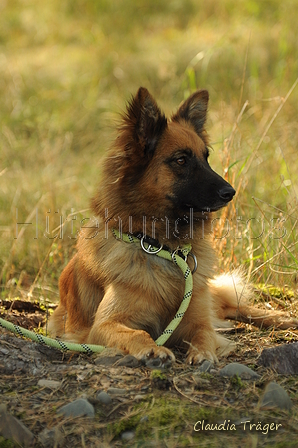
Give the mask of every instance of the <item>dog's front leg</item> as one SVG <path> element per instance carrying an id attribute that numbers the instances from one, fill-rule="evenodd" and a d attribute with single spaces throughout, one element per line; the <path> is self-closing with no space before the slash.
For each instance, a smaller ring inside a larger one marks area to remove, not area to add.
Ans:
<path id="1" fill-rule="evenodd" d="M 115 347 L 134 356 L 138 359 L 147 359 L 152 357 L 161 359 L 161 361 L 170 360 L 174 362 L 175 358 L 172 352 L 168 349 L 164 347 L 158 347 L 150 336 L 146 331 L 132 329 L 121 323 L 114 320 L 108 320 L 104 322 L 98 323 L 95 320 L 94 324 L 89 334 L 88 343 L 93 344 L 98 344 L 110 347 Z"/>
<path id="2" fill-rule="evenodd" d="M 217 362 L 217 357 L 216 353 L 218 346 L 218 337 L 213 327 L 212 299 L 210 295 L 208 286 L 203 283 L 202 279 L 198 276 L 194 275 L 193 280 L 194 280 L 193 293 L 191 301 L 180 324 L 175 331 L 177 340 L 185 343 L 188 347 L 186 362 L 190 364 L 197 364 L 205 360 L 209 360 L 213 362 Z M 173 335 L 175 338 L 175 333 Z"/>
<path id="3" fill-rule="evenodd" d="M 143 328 L 141 324 L 149 324 L 148 318 L 155 314 L 150 311 L 150 305 L 146 300 L 141 298 L 139 292 L 126 291 L 124 287 L 110 286 L 106 292 L 104 297 L 97 310 L 94 322 L 89 334 L 87 342 L 91 344 L 97 344 L 109 347 L 115 347 L 134 356 L 138 359 L 159 358 L 162 362 L 175 360 L 173 353 L 168 349 L 162 346 L 158 346 L 147 332 L 138 328 L 138 322 L 140 322 L 139 328 Z"/>
<path id="4" fill-rule="evenodd" d="M 191 339 L 190 345 L 187 354 L 187 363 L 192 364 L 196 364 L 200 363 L 204 360 L 209 360 L 213 362 L 217 362 L 218 360 L 216 355 L 217 343 L 217 337 L 215 332 L 212 327 L 208 328 L 203 328 L 197 328 Z"/>

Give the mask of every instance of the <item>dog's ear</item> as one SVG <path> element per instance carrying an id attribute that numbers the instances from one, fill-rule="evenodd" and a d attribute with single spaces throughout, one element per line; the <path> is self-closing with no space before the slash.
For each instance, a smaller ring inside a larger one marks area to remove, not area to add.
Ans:
<path id="1" fill-rule="evenodd" d="M 208 105 L 209 95 L 207 90 L 199 90 L 191 95 L 179 108 L 176 114 L 172 116 L 172 121 L 178 122 L 182 119 L 190 123 L 193 127 L 197 134 L 199 134 L 203 131 L 207 116 L 207 111 Z"/>
<path id="2" fill-rule="evenodd" d="M 148 157 L 152 157 L 158 141 L 167 126 L 167 119 L 162 113 L 157 104 L 146 88 L 140 87 L 136 95 L 129 103 L 127 109 L 127 113 L 124 119 L 124 126 L 121 128 L 130 132 L 133 140 L 137 147 L 142 149 L 144 154 Z"/>

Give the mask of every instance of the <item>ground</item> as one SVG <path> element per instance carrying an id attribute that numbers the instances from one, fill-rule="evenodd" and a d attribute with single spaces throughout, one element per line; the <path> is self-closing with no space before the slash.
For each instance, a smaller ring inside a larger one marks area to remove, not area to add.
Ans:
<path id="1" fill-rule="evenodd" d="M 184 354 L 175 352 L 177 360 L 172 366 L 162 370 L 141 365 L 129 368 L 130 363 L 118 366 L 121 355 L 111 350 L 91 356 L 74 353 L 66 353 L 22 339 L 2 329 L 0 335 L 0 383 L 1 403 L 7 405 L 7 412 L 21 421 L 35 436 L 35 446 L 104 447 L 132 446 L 137 447 L 222 447 L 226 446 L 273 447 L 295 447 L 298 432 L 297 393 L 298 382 L 295 376 L 283 376 L 258 365 L 258 357 L 264 348 L 296 340 L 298 333 L 290 331 L 261 331 L 243 324 L 230 327 L 227 336 L 237 342 L 237 350 L 226 359 L 222 359 L 208 373 L 200 371 L 199 367 L 186 366 Z M 287 391 L 294 405 L 291 412 L 277 409 L 260 409 L 258 404 L 266 383 L 276 381 Z M 46 313 L 36 305 L 23 306 L 27 311 L 22 311 L 22 301 L 18 301 L 18 310 L 10 309 L 10 320 L 28 328 L 37 328 L 37 322 L 44 322 Z M 79 398 L 86 398 L 95 408 L 95 417 L 64 418 L 57 412 L 61 407 Z M 218 372 L 225 364 L 237 362 L 247 365 L 261 376 L 257 381 L 245 380 L 236 376 L 230 379 L 219 376 Z M 110 404 L 103 404 L 98 398 L 98 393 L 103 390 L 108 392 L 112 399 Z M 55 386 L 49 387 L 37 384 L 41 379 L 56 380 Z M 54 430 L 47 446 L 41 436 L 50 428 Z M 0 437 L 0 447 L 18 446 L 6 441 Z M 205 425 L 214 425 L 202 431 L 203 420 Z M 7 300 L 1 310 L 9 305 Z M 273 430 L 268 430 L 268 424 L 272 425 Z"/>

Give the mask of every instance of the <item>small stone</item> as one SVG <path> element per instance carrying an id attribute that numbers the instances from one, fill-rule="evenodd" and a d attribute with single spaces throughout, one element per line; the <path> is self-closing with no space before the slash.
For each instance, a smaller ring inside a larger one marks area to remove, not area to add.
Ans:
<path id="1" fill-rule="evenodd" d="M 63 447 L 65 442 L 64 437 L 62 433 L 58 427 L 56 427 L 49 429 L 45 428 L 38 436 L 38 440 L 44 448 L 61 447 Z"/>
<path id="2" fill-rule="evenodd" d="M 10 353 L 8 349 L 1 347 L 0 348 L 0 353 L 4 355 L 9 355 L 9 353 Z"/>
<path id="3" fill-rule="evenodd" d="M 278 384 L 274 382 L 270 382 L 266 387 L 263 395 L 260 400 L 259 405 L 260 409 L 268 409 L 277 408 L 286 410 L 290 410 L 293 405 L 291 400 L 284 388 Z"/>
<path id="4" fill-rule="evenodd" d="M 201 372 L 210 372 L 210 371 L 213 367 L 213 363 L 210 361 L 206 360 L 199 366 L 198 371 Z"/>
<path id="5" fill-rule="evenodd" d="M 107 391 L 109 394 L 114 395 L 125 395 L 127 392 L 127 390 L 125 389 L 110 387 Z"/>
<path id="6" fill-rule="evenodd" d="M 298 375 L 298 343 L 284 344 L 276 347 L 265 349 L 262 352 L 258 360 L 258 364 L 275 370 L 278 374 L 293 375 Z"/>
<path id="7" fill-rule="evenodd" d="M 261 378 L 261 376 L 246 366 L 239 363 L 231 363 L 222 368 L 219 372 L 220 376 L 225 377 L 233 377 L 234 375 L 238 375 L 241 379 L 246 380 L 257 380 Z"/>
<path id="8" fill-rule="evenodd" d="M 121 434 L 121 439 L 124 441 L 130 441 L 135 437 L 135 433 L 131 431 L 126 431 Z"/>
<path id="9" fill-rule="evenodd" d="M 95 413 L 94 408 L 86 399 L 78 399 L 62 407 L 58 410 L 58 414 L 62 414 L 66 417 L 82 417 L 80 416 L 94 417 Z"/>
<path id="10" fill-rule="evenodd" d="M 106 391 L 102 391 L 97 394 L 97 399 L 103 404 L 108 405 L 112 403 L 112 400 L 108 393 L 104 392 Z"/>
<path id="11" fill-rule="evenodd" d="M 34 435 L 21 421 L 7 413 L 2 413 L 0 421 L 0 434 L 6 439 L 15 441 L 19 445 L 23 447 L 33 447 Z"/>
<path id="12" fill-rule="evenodd" d="M 43 387 L 44 387 L 51 389 L 58 389 L 61 385 L 62 383 L 58 381 L 52 380 L 42 379 L 38 381 L 38 386 Z"/>

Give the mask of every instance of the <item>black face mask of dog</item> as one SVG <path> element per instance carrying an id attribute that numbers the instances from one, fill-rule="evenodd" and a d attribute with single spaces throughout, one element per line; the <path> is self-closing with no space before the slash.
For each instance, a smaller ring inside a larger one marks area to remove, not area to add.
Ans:
<path id="1" fill-rule="evenodd" d="M 213 171 L 208 162 L 208 137 L 204 127 L 206 119 L 208 100 L 209 96 L 207 91 L 203 90 L 194 93 L 184 102 L 170 120 L 166 119 L 153 98 L 145 88 L 140 88 L 136 96 L 131 100 L 123 123 L 120 128 L 119 145 L 123 146 L 122 141 L 125 142 L 125 152 L 122 148 L 121 164 L 117 173 L 121 190 L 126 192 L 130 189 L 134 190 L 134 201 L 139 191 L 138 201 L 144 203 L 144 215 L 154 211 L 150 204 L 153 197 L 147 198 L 147 190 L 152 195 L 152 179 L 156 180 L 156 201 L 163 204 L 164 213 L 171 218 L 177 218 L 191 209 L 195 212 L 213 212 L 223 207 L 234 197 L 235 189 L 219 175 Z M 151 179 L 150 188 L 146 182 L 146 178 Z M 129 201 L 127 194 L 124 200 Z"/>

